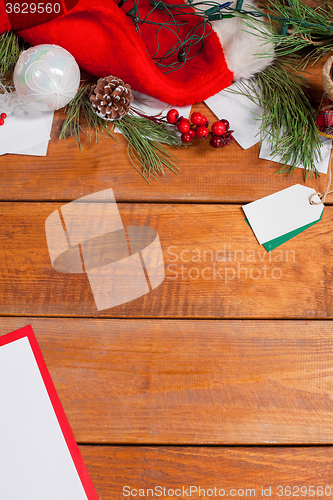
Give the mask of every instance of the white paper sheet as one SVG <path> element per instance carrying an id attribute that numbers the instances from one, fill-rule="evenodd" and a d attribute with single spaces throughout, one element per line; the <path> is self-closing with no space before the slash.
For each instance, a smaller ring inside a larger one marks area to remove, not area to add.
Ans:
<path id="1" fill-rule="evenodd" d="M 206 100 L 205 102 L 215 115 L 220 119 L 227 119 L 232 130 L 234 130 L 233 136 L 238 143 L 243 149 L 247 149 L 259 142 L 260 138 L 259 134 L 261 122 L 262 108 L 251 101 L 248 97 L 228 92 L 228 90 L 237 90 L 235 83 L 227 89 L 222 91 Z"/>
<path id="2" fill-rule="evenodd" d="M 322 144 L 321 150 L 322 160 L 315 163 L 318 172 L 323 173 L 327 173 L 332 145 L 332 140 L 324 137 L 320 137 Z M 262 141 L 260 151 L 259 158 L 268 160 L 280 163 L 281 161 L 281 155 L 277 155 L 273 157 L 271 155 L 272 150 L 271 143 L 266 139 Z M 299 165 L 299 168 L 304 168 L 304 165 Z"/>
<path id="3" fill-rule="evenodd" d="M 47 151 L 47 146 L 50 139 L 50 135 L 53 119 L 54 112 L 43 113 L 24 105 L 23 110 L 17 108 L 14 112 L 10 113 L 11 111 L 5 103 L 4 95 L 0 95 L 0 106 L 1 112 L 6 112 L 8 115 L 3 126 L 0 127 L 0 155 L 9 153 L 14 154 L 27 154 L 32 155 L 45 156 Z"/>
<path id="4" fill-rule="evenodd" d="M 0 347 L 0 500 L 88 500 L 84 490 L 54 411 L 28 339 L 25 337 Z"/>
<path id="5" fill-rule="evenodd" d="M 309 198 L 316 191 L 308 187 L 297 184 L 266 197 L 248 204 L 242 207 L 245 214 L 259 243 L 262 244 L 299 228 L 305 225 L 318 220 L 324 208 L 323 204 L 317 205 L 310 205 Z M 315 201 L 320 201 L 316 195 Z"/>
<path id="6" fill-rule="evenodd" d="M 48 148 L 49 142 L 49 140 L 18 151 L 16 151 L 16 154 L 24 155 L 39 156 L 46 156 Z"/>
<path id="7" fill-rule="evenodd" d="M 162 112 L 165 117 L 169 109 L 173 108 L 178 110 L 181 116 L 182 116 L 188 119 L 191 111 L 191 105 L 185 106 L 176 106 L 170 105 L 150 96 L 136 91 L 132 91 L 134 98 L 132 105 L 144 112 L 145 114 L 153 116 Z"/>

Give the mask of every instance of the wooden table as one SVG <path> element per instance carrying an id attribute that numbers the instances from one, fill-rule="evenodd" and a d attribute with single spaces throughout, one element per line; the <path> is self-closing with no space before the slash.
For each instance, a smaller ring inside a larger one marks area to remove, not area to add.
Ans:
<path id="1" fill-rule="evenodd" d="M 181 498 L 188 498 L 187 487 L 196 486 L 236 497 L 263 496 L 262 487 L 275 498 L 288 485 L 293 496 L 301 496 L 301 485 L 309 488 L 306 497 L 325 498 L 316 487 L 332 486 L 333 373 L 333 208 L 329 201 L 321 222 L 267 255 L 245 222 L 241 205 L 297 183 L 305 183 L 301 168 L 291 175 L 276 175 L 278 164 L 258 159 L 259 144 L 244 152 L 236 143 L 219 151 L 199 142 L 177 153 L 182 162 L 180 175 L 169 172 L 149 186 L 128 162 L 125 140 L 119 136 L 118 142 L 100 137 L 97 144 L 84 140 L 82 153 L 71 138 L 65 143 L 57 139 L 63 115 L 56 113 L 47 158 L 8 155 L 0 158 L 0 300 L 1 304 L 0 335 L 31 323 L 100 500 L 126 499 L 124 485 L 137 490 L 161 486 L 174 491 Z M 86 275 L 60 274 L 51 267 L 44 230 L 46 216 L 67 202 L 107 188 L 113 188 L 124 225 L 149 225 L 158 231 L 165 259 L 166 277 L 162 285 L 139 299 L 98 313 Z M 307 185 L 321 191 L 326 187 L 326 174 L 319 179 L 309 179 Z M 225 247 L 231 256 L 228 262 L 217 262 L 215 253 Z M 313 92 L 320 94 L 319 69 L 313 79 Z M 196 249 L 201 255 L 200 262 L 186 262 Z M 202 104 L 195 107 L 214 118 Z M 214 277 L 214 263 L 222 270 Z M 193 488 L 191 498 L 200 498 Z M 280 498 L 289 496 L 288 487 Z"/>

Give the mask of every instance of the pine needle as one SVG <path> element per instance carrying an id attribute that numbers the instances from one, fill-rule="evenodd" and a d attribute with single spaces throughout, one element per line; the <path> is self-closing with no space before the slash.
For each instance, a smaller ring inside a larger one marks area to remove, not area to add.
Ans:
<path id="1" fill-rule="evenodd" d="M 277 57 L 289 57 L 291 64 L 296 68 L 303 69 L 309 64 L 313 64 L 318 61 L 321 57 L 325 56 L 332 52 L 333 40 L 333 7 L 328 2 L 324 2 L 320 5 L 314 8 L 307 5 L 301 0 L 293 0 L 289 1 L 279 0 L 267 0 L 268 8 L 268 12 L 267 17 L 271 25 L 272 33 L 268 34 L 262 31 L 261 35 L 265 40 L 273 41 L 276 47 L 276 53 Z M 284 23 L 287 27 L 287 35 L 281 32 Z"/>
<path id="2" fill-rule="evenodd" d="M 237 87 L 239 93 L 248 97 L 254 102 L 263 108 L 260 130 L 260 140 L 266 139 L 272 146 L 272 157 L 281 156 L 280 162 L 283 166 L 279 172 L 291 172 L 297 167 L 304 165 L 305 179 L 309 171 L 318 176 L 316 162 L 321 159 L 320 147 L 321 143 L 315 124 L 309 98 L 304 89 L 305 79 L 299 75 L 292 72 L 288 65 L 280 60 L 276 60 L 273 64 L 250 80 L 238 82 Z"/>
<path id="3" fill-rule="evenodd" d="M 315 8 L 310 7 L 301 0 L 266 0 L 267 14 L 263 15 L 260 22 L 260 10 L 255 8 L 250 12 L 242 11 L 240 15 L 251 32 L 262 39 L 263 53 L 256 56 L 264 58 L 265 43 L 273 42 L 275 49 L 275 62 L 253 78 L 247 81 L 237 82 L 238 93 L 245 95 L 263 108 L 260 131 L 260 140 L 266 139 L 272 145 L 272 157 L 281 156 L 282 167 L 279 172 L 292 171 L 300 165 L 304 165 L 305 179 L 309 171 L 317 176 L 316 162 L 321 159 L 321 142 L 315 123 L 310 99 L 305 89 L 308 85 L 306 78 L 300 74 L 309 64 L 313 64 L 322 57 L 332 52 L 333 42 L 333 7 L 326 2 Z"/>
<path id="4" fill-rule="evenodd" d="M 111 124 L 111 129 L 115 126 L 121 131 L 128 141 L 129 145 L 128 150 L 129 158 L 134 166 L 148 183 L 151 177 L 157 179 L 159 174 L 165 174 L 165 167 L 176 173 L 180 170 L 179 161 L 166 149 L 165 144 L 178 148 L 182 143 L 179 134 L 174 126 L 167 123 L 156 123 L 148 118 L 136 116 L 131 113 Z M 98 117 L 92 110 L 89 99 L 93 83 L 82 84 L 75 97 L 65 108 L 66 117 L 61 129 L 59 139 L 65 139 L 69 136 L 75 136 L 77 143 L 82 151 L 81 133 L 91 136 L 91 131 L 95 136 L 96 143 L 98 134 L 107 134 L 117 141 L 116 137 L 108 127 L 109 122 Z M 84 116 L 85 122 L 81 123 Z"/>
<path id="5" fill-rule="evenodd" d="M 97 144 L 98 133 L 105 136 L 106 134 L 117 140 L 115 136 L 108 127 L 109 122 L 98 117 L 93 111 L 90 105 L 89 98 L 93 83 L 82 83 L 77 93 L 70 103 L 65 108 L 66 117 L 60 131 L 59 140 L 66 139 L 67 136 L 74 136 L 82 152 L 81 133 L 89 135 L 91 141 L 91 132 L 93 132 L 95 136 L 95 140 Z M 82 120 L 83 116 L 85 120 L 84 125 L 82 125 Z"/>
<path id="6" fill-rule="evenodd" d="M 22 51 L 27 49 L 30 45 L 23 41 L 17 34 L 12 31 L 10 31 L 0 35 L 0 73 L 6 75 L 10 80 L 11 78 L 17 61 Z"/>
<path id="7" fill-rule="evenodd" d="M 176 132 L 175 127 L 167 123 L 157 124 L 150 120 L 142 117 L 137 117 L 132 114 L 128 114 L 116 122 L 117 128 L 121 131 L 128 141 L 129 145 L 129 156 L 134 166 L 149 184 L 149 177 L 158 178 L 158 174 L 165 174 L 164 166 L 175 173 L 180 169 L 179 165 L 180 161 L 171 154 L 162 143 L 167 144 L 177 148 L 182 144 L 178 133 Z"/>

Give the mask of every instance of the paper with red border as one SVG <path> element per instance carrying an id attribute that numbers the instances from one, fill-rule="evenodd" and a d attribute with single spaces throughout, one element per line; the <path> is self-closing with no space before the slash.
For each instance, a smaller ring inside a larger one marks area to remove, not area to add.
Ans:
<path id="1" fill-rule="evenodd" d="M 98 500 L 98 498 L 50 376 L 31 326 L 28 326 L 0 337 L 0 497 L 9 500 L 85 500 Z"/>

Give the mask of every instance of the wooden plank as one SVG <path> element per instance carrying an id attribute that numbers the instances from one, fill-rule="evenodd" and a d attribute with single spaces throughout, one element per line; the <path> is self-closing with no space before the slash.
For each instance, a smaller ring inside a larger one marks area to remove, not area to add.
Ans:
<path id="1" fill-rule="evenodd" d="M 205 321 L 54 319 L 28 318 L 0 318 L 0 335 L 4 334 L 31 323 L 77 441 L 82 443 L 175 444 L 332 444 L 333 428 L 333 404 L 332 321 Z"/>
<path id="2" fill-rule="evenodd" d="M 169 171 L 157 181 L 152 180 L 151 186 L 140 176 L 128 159 L 126 142 L 121 137 L 118 143 L 111 139 L 98 138 L 98 144 L 83 139 L 84 150 L 80 153 L 74 139 L 67 140 L 67 145 L 57 139 L 54 131 L 47 158 L 28 157 L 9 155 L 0 158 L 0 200 L 47 200 L 70 200 L 107 188 L 112 188 L 118 201 L 199 202 L 249 202 L 298 183 L 304 183 L 304 170 L 298 169 L 291 177 L 287 174 L 275 175 L 281 165 L 265 160 L 259 159 L 259 144 L 246 151 L 236 144 L 217 150 L 210 147 L 209 142 L 201 143 L 197 140 L 190 148 L 176 151 L 175 155 L 181 160 L 181 172 L 177 175 Z M 307 184 L 322 193 L 326 186 L 326 175 L 322 175 L 320 179 L 309 179 Z M 58 130 L 58 120 L 53 127 Z M 213 115 L 205 110 L 210 119 Z"/>
<path id="3" fill-rule="evenodd" d="M 160 178 L 159 182 L 153 180 L 150 186 L 141 177 L 128 159 L 126 141 L 118 134 L 119 143 L 99 136 L 98 145 L 83 138 L 83 152 L 80 152 L 74 139 L 68 139 L 66 144 L 58 140 L 59 131 L 63 121 L 63 114 L 58 112 L 53 123 L 52 138 L 47 157 L 43 158 L 13 155 L 0 156 L 0 201 L 25 200 L 30 201 L 71 200 L 107 188 L 112 188 L 118 201 L 201 202 L 229 202 L 238 203 L 249 202 L 298 183 L 304 183 L 304 171 L 298 168 L 291 177 L 287 174 L 275 175 L 281 166 L 277 163 L 259 159 L 259 144 L 246 151 L 236 144 L 217 150 L 210 147 L 209 141 L 203 142 L 197 140 L 188 148 L 173 152 L 182 161 L 182 171 L 177 175 L 170 172 Z M 318 101 L 321 96 L 321 70 L 323 62 L 319 62 L 310 72 L 312 98 Z M 308 185 L 323 193 L 327 182 L 326 175 L 322 175 L 320 179 L 308 179 Z M 216 118 L 203 103 L 194 108 L 204 112 L 211 123 Z"/>
<path id="4" fill-rule="evenodd" d="M 204 205 L 123 204 L 119 206 L 124 225 L 149 226 L 158 231 L 164 255 L 166 275 L 163 283 L 150 293 L 125 304 L 98 312 L 86 274 L 65 274 L 53 270 L 48 253 L 44 227 L 46 218 L 61 205 L 56 203 L 1 203 L 0 211 L 0 313 L 5 315 L 80 316 L 115 317 L 222 318 L 333 318 L 332 273 L 332 247 L 333 207 L 326 207 L 322 221 L 269 254 L 257 242 L 252 231 L 244 221 L 244 214 L 240 206 Z M 113 285 L 105 280 L 103 284 L 106 291 Z M 125 276 L 128 283 L 131 276 Z"/>
<path id="5" fill-rule="evenodd" d="M 169 500 L 177 497 L 182 499 L 220 498 L 225 490 L 225 497 L 232 497 L 238 500 L 242 498 L 266 498 L 262 491 L 275 499 L 293 497 L 320 499 L 331 497 L 332 485 L 332 447 L 312 448 L 184 448 L 174 447 L 166 448 L 126 447 L 80 447 L 100 500 L 121 499 L 128 498 L 132 500 L 140 495 L 144 498 L 158 497 Z M 126 496 L 123 494 L 133 490 L 133 495 Z M 162 490 L 158 488 L 154 491 L 156 486 L 161 486 Z"/>

